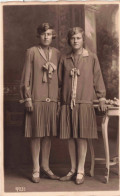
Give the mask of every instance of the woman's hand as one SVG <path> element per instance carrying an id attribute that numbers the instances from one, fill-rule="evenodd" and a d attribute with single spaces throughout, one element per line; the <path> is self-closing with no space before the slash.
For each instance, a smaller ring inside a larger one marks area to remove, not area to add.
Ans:
<path id="1" fill-rule="evenodd" d="M 107 108 L 107 105 L 105 104 L 105 100 L 101 100 L 103 101 L 99 101 L 99 103 L 98 110 L 104 112 L 106 112 Z"/>
<path id="2" fill-rule="evenodd" d="M 57 104 L 57 115 L 59 116 L 61 105 L 61 103 L 59 101 Z"/>
<path id="3" fill-rule="evenodd" d="M 26 101 L 25 104 L 26 111 L 31 112 L 33 111 L 33 107 L 32 100 L 28 100 L 30 101 Z"/>

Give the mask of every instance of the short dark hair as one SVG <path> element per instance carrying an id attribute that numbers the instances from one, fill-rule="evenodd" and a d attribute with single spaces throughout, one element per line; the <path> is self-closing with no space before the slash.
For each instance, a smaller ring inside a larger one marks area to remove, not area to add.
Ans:
<path id="1" fill-rule="evenodd" d="M 71 28 L 68 32 L 67 36 L 68 40 L 68 44 L 70 45 L 70 40 L 73 35 L 80 33 L 82 34 L 83 42 L 85 41 L 85 34 L 84 30 L 80 27 L 75 27 Z"/>
<path id="2" fill-rule="evenodd" d="M 56 37 L 56 33 L 52 24 L 48 23 L 43 23 L 39 25 L 37 29 L 37 37 L 38 37 L 43 33 L 49 29 L 52 29 L 52 38 L 55 39 Z"/>

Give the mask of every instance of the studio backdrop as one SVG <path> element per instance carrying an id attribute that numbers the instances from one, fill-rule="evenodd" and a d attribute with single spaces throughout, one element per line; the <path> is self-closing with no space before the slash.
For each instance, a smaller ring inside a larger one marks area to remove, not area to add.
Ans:
<path id="1" fill-rule="evenodd" d="M 39 43 L 37 36 L 36 30 L 39 25 L 44 22 L 48 22 L 54 25 L 54 27 L 57 33 L 57 38 L 53 42 L 53 46 L 59 49 L 63 54 L 70 51 L 66 38 L 68 29 L 75 26 L 81 26 L 85 30 L 86 38 L 86 42 L 85 47 L 93 52 L 97 53 L 100 62 L 104 80 L 107 90 L 107 98 L 113 98 L 118 96 L 118 31 L 117 27 L 118 5 L 95 5 L 97 6 L 89 5 L 74 5 L 32 5 L 4 6 L 3 11 L 4 48 L 4 155 L 5 167 L 19 167 L 19 165 L 31 165 L 31 156 L 28 141 L 24 137 L 24 105 L 19 103 L 20 96 L 19 91 L 20 82 L 24 61 L 26 49 Z M 70 162 L 68 152 L 66 140 L 62 141 L 57 138 L 53 138 L 51 155 L 50 160 L 51 165 L 59 165 L 70 166 Z M 115 145 L 118 126 L 117 119 L 113 118 L 111 125 L 111 130 L 115 129 L 114 133 L 111 131 L 111 146 Z M 100 149 L 96 144 L 96 153 L 103 153 L 102 145 Z M 87 162 L 90 163 L 89 152 L 88 150 Z M 98 119 L 98 128 L 100 125 L 100 119 Z M 112 154 L 114 155 L 114 150 L 112 150 Z"/>

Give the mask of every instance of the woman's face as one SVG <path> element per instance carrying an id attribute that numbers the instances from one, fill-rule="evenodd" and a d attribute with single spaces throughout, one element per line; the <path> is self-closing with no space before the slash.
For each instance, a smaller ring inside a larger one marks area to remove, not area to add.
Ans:
<path id="1" fill-rule="evenodd" d="M 44 32 L 41 34 L 40 35 L 40 44 L 47 47 L 48 46 L 51 44 L 52 40 L 52 29 L 48 29 L 48 30 Z"/>
<path id="2" fill-rule="evenodd" d="M 83 38 L 81 33 L 80 33 L 73 35 L 70 40 L 70 44 L 73 50 L 78 50 L 82 48 L 83 46 Z"/>

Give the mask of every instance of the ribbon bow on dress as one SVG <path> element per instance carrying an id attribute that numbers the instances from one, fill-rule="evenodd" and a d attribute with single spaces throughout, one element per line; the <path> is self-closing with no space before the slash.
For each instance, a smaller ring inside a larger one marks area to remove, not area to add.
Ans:
<path id="1" fill-rule="evenodd" d="M 39 46 L 38 49 L 39 52 L 46 62 L 43 66 L 43 80 L 42 78 L 43 82 L 47 82 L 49 77 L 49 79 L 52 79 L 52 75 L 53 73 L 57 68 L 58 67 L 51 62 L 50 61 L 52 54 L 52 50 L 50 47 L 48 53 L 48 58 L 47 58 L 43 49 Z"/>
<path id="2" fill-rule="evenodd" d="M 71 100 L 71 108 L 72 110 L 75 105 L 76 92 L 77 86 L 77 77 L 80 76 L 80 72 L 79 69 L 75 68 L 73 68 L 70 73 L 70 76 L 72 76 L 72 87 Z"/>
<path id="3" fill-rule="evenodd" d="M 43 82 L 47 82 L 47 76 L 48 74 L 48 78 L 51 79 L 52 77 L 53 72 L 57 69 L 56 65 L 52 64 L 54 63 L 48 62 L 47 63 L 43 65 L 44 72 L 43 73 Z"/>

